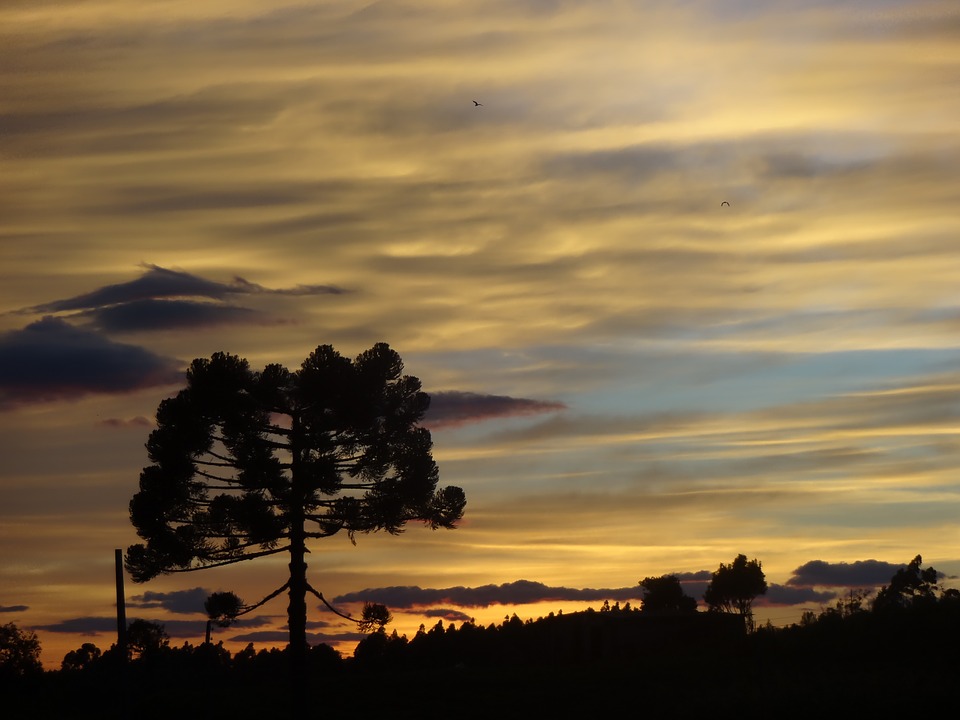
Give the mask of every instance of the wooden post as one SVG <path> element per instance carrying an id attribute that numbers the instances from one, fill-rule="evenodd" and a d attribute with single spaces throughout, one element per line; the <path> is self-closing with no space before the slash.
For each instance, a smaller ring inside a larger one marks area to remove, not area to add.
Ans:
<path id="1" fill-rule="evenodd" d="M 127 647 L 126 634 L 127 626 L 125 614 L 125 600 L 123 580 L 123 561 L 121 549 L 115 549 L 116 586 L 117 628 L 117 646 L 122 658 L 127 658 Z"/>
<path id="2" fill-rule="evenodd" d="M 131 705 L 130 698 L 127 640 L 127 627 L 125 611 L 125 598 L 123 580 L 123 558 L 121 549 L 115 549 L 116 602 L 117 612 L 117 649 L 120 657 L 119 678 L 119 688 L 116 696 L 118 705 L 119 717 L 123 720 L 130 720 L 132 716 L 130 710 Z"/>

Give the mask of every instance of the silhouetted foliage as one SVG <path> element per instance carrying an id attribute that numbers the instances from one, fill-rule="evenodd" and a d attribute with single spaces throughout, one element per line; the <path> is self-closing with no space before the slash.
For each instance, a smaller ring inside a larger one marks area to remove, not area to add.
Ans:
<path id="1" fill-rule="evenodd" d="M 695 599 L 684 594 L 682 587 L 678 578 L 672 574 L 658 577 L 647 577 L 639 582 L 644 591 L 643 600 L 641 611 L 648 613 L 696 613 L 697 603 Z"/>
<path id="2" fill-rule="evenodd" d="M 361 615 L 361 619 L 358 623 L 358 627 L 361 632 L 367 633 L 377 631 L 383 631 L 386 625 L 392 621 L 392 616 L 388 609 L 385 605 L 378 603 L 369 603 L 364 604 Z"/>
<path id="3" fill-rule="evenodd" d="M 0 626 L 0 679 L 17 678 L 39 672 L 43 669 L 40 660 L 41 646 L 36 634 L 29 630 L 22 630 L 12 622 Z"/>
<path id="4" fill-rule="evenodd" d="M 873 604 L 873 610 L 881 612 L 901 610 L 906 608 L 930 606 L 936 602 L 938 588 L 938 572 L 932 567 L 921 569 L 922 557 L 918 554 L 906 567 L 899 569 L 891 579 L 890 584 L 883 587 L 878 593 Z"/>
<path id="5" fill-rule="evenodd" d="M 102 655 L 101 649 L 92 643 L 83 643 L 78 649 L 70 651 L 65 655 L 61 663 L 61 669 L 65 671 L 78 671 L 86 669 L 92 666 Z"/>
<path id="6" fill-rule="evenodd" d="M 306 592 L 317 592 L 306 582 L 306 541 L 345 531 L 353 541 L 357 532 L 399 533 L 408 521 L 420 520 L 432 528 L 452 528 L 462 516 L 466 498 L 459 487 L 437 488 L 438 472 L 431 453 L 430 431 L 417 425 L 430 403 L 417 378 L 404 375 L 400 355 L 381 342 L 351 361 L 328 346 L 319 346 L 294 373 L 275 363 L 258 372 L 251 371 L 246 360 L 224 353 L 193 361 L 187 373 L 187 387 L 157 407 L 157 426 L 146 443 L 151 464 L 141 472 L 140 490 L 130 502 L 130 516 L 139 536 L 147 542 L 129 547 L 125 565 L 137 583 L 163 573 L 193 571 L 287 551 L 290 557 L 288 581 L 276 592 L 289 591 L 288 621 L 291 659 L 302 670 L 306 651 Z"/>
<path id="7" fill-rule="evenodd" d="M 132 658 L 141 657 L 158 653 L 169 647 L 169 637 L 162 624 L 141 619 L 137 619 L 130 622 L 127 629 L 127 648 Z"/>
<path id="8" fill-rule="evenodd" d="M 781 629 L 765 626 L 748 635 L 740 614 L 716 612 L 652 614 L 605 602 L 601 609 L 523 620 L 514 614 L 486 627 L 465 621 L 459 627 L 439 621 L 410 638 L 377 630 L 364 638 L 350 659 L 324 644 L 308 648 L 307 676 L 327 678 L 325 690 L 317 693 L 309 713 L 335 717 L 439 718 L 444 717 L 600 717 L 620 714 L 640 698 L 644 713 L 701 718 L 722 708 L 745 718 L 769 714 L 770 708 L 788 704 L 793 712 L 831 716 L 852 711 L 886 717 L 922 708 L 950 707 L 960 666 L 960 591 L 944 590 L 930 603 L 909 604 L 894 612 L 868 612 L 863 609 L 863 591 L 853 592 L 806 622 Z M 288 715 L 296 707 L 284 688 L 289 672 L 289 650 L 244 648 L 232 656 L 220 645 L 183 645 L 135 657 L 126 667 L 111 663 L 106 652 L 79 671 L 30 674 L 4 686 L 4 707 L 30 707 L 31 717 L 164 719 L 180 715 L 237 720 Z M 121 681 L 132 697 L 129 716 L 103 701 Z"/>
<path id="9" fill-rule="evenodd" d="M 704 595 L 704 599 L 711 611 L 717 611 L 740 614 L 744 619 L 748 632 L 753 632 L 754 626 L 752 604 L 756 596 L 767 593 L 767 585 L 760 561 L 755 559 L 748 561 L 745 555 L 739 554 L 730 565 L 721 564 L 714 573 Z"/>
<path id="10" fill-rule="evenodd" d="M 206 626 L 205 643 L 211 643 L 211 629 L 213 625 L 223 628 L 229 627 L 244 609 L 243 601 L 235 594 L 231 592 L 214 592 L 204 601 L 204 609 L 208 617 Z"/>

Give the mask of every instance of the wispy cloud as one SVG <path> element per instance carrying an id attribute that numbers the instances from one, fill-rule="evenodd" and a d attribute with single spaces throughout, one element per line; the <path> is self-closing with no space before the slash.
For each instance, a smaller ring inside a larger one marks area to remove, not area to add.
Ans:
<path id="1" fill-rule="evenodd" d="M 236 324 L 247 324 L 251 325 L 277 323 L 250 309 L 233 305 L 183 300 L 167 300 L 145 299 L 82 312 L 78 315 L 96 328 L 108 332 L 123 332 L 197 328 Z"/>
<path id="2" fill-rule="evenodd" d="M 227 13 L 217 3 L 80 3 L 0 3 L 0 83 L 4 172 L 0 173 L 0 400 L 2 434 L 12 447 L 0 484 L 17 489 L 9 508 L 16 559 L 0 558 L 0 585 L 50 584 L 49 574 L 5 574 L 20 562 L 34 569 L 62 564 L 62 535 L 121 548 L 117 522 L 141 466 L 147 425 L 122 428 L 96 419 L 149 417 L 162 393 L 183 383 L 180 360 L 234 351 L 257 365 L 298 362 L 317 344 L 329 342 L 348 355 L 387 340 L 427 388 L 475 390 L 434 395 L 435 454 L 444 479 L 468 492 L 468 512 L 459 531 L 426 541 L 413 531 L 397 542 L 404 557 L 339 587 L 472 585 L 538 577 L 549 588 L 622 588 L 650 568 L 701 568 L 744 552 L 765 562 L 774 602 L 789 588 L 805 597 L 849 586 L 790 584 L 791 572 L 809 559 L 928 557 L 960 568 L 950 543 L 960 503 L 958 255 L 960 8 L 955 0 L 596 2 L 489 0 L 372 3 L 233 0 Z M 499 606 L 422 605 L 495 617 Z M 79 560 L 71 570 L 81 591 L 97 575 Z M 56 618 L 29 592 L 31 618 Z M 95 602 L 77 599 L 76 615 L 99 613 Z M 683 585 L 695 597 L 710 578 L 690 578 Z M 39 399 L 88 400 L 40 406 Z"/>
<path id="3" fill-rule="evenodd" d="M 107 418 L 99 423 L 103 426 L 113 428 L 123 428 L 127 427 L 144 428 L 149 428 L 153 426 L 153 423 L 150 419 L 143 416 L 135 416 L 128 418 Z"/>
<path id="4" fill-rule="evenodd" d="M 346 290 L 332 285 L 300 285 L 288 288 L 268 288 L 237 276 L 229 283 L 214 281 L 190 273 L 147 264 L 145 272 L 135 280 L 106 286 L 85 294 L 49 302 L 23 309 L 22 313 L 72 313 L 98 329 L 116 332 L 143 331 L 236 324 L 277 324 L 280 320 L 270 318 L 254 310 L 225 302 L 229 297 L 265 295 L 290 297 L 344 294 Z"/>
<path id="5" fill-rule="evenodd" d="M 424 421 L 425 426 L 435 429 L 454 427 L 498 417 L 527 416 L 560 411 L 567 408 L 563 403 L 459 391 L 442 391 L 431 393 L 431 404 Z"/>
<path id="6" fill-rule="evenodd" d="M 23 612 L 29 609 L 29 606 L 23 605 L 14 605 L 10 606 L 0 606 L 0 613 L 12 613 Z"/>

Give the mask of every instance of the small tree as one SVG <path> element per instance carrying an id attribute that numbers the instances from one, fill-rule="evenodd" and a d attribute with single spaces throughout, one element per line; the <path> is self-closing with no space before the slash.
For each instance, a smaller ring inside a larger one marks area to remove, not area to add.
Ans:
<path id="1" fill-rule="evenodd" d="M 211 631 L 213 625 L 223 628 L 229 627 L 244 610 L 243 602 L 237 595 L 231 592 L 214 592 L 204 601 L 204 609 L 208 617 L 205 634 L 205 644 L 211 644 Z"/>
<path id="2" fill-rule="evenodd" d="M 695 599 L 684 594 L 680 581 L 675 575 L 665 575 L 657 577 L 647 577 L 639 582 L 643 590 L 643 600 L 641 611 L 645 613 L 674 614 L 687 614 L 696 612 L 697 604 Z"/>
<path id="3" fill-rule="evenodd" d="M 873 607 L 874 611 L 886 611 L 920 607 L 933 605 L 937 601 L 938 581 L 938 572 L 932 567 L 921 569 L 922 557 L 918 554 L 907 566 L 896 571 L 889 584 L 881 589 L 874 600 Z"/>
<path id="4" fill-rule="evenodd" d="M 383 632 L 386 625 L 390 623 L 393 618 L 389 610 L 385 605 L 378 603 L 372 603 L 366 602 L 362 610 L 361 619 L 357 621 L 358 629 L 363 633 Z"/>
<path id="5" fill-rule="evenodd" d="M 0 626 L 0 679 L 7 678 L 18 678 L 42 671 L 42 665 L 40 661 L 41 645 L 35 632 L 27 630 L 22 630 L 13 623 L 8 623 Z"/>
<path id="6" fill-rule="evenodd" d="M 755 559 L 748 561 L 745 555 L 741 554 L 729 565 L 721 564 L 714 573 L 704 595 L 704 599 L 711 611 L 735 613 L 743 617 L 748 632 L 752 632 L 754 628 L 752 605 L 755 597 L 766 593 L 767 585 L 760 561 Z"/>
<path id="7" fill-rule="evenodd" d="M 256 373 L 243 358 L 223 353 L 193 361 L 187 373 L 187 387 L 158 405 L 157 426 L 146 443 L 151 464 L 140 473 L 140 490 L 130 502 L 131 521 L 146 543 L 130 546 L 125 563 L 135 582 L 144 582 L 162 573 L 197 571 L 279 553 L 289 554 L 289 580 L 253 608 L 287 589 L 288 595 L 289 650 L 297 696 L 305 695 L 306 592 L 321 595 L 306 582 L 307 540 L 326 538 L 344 530 L 355 543 L 355 534 L 381 530 L 399 534 L 408 521 L 420 520 L 432 528 L 453 528 L 462 515 L 466 500 L 460 487 L 437 488 L 438 477 L 429 430 L 418 426 L 430 402 L 417 378 L 404 375 L 400 355 L 381 342 L 351 361 L 328 346 L 319 346 L 294 373 L 275 363 Z"/>

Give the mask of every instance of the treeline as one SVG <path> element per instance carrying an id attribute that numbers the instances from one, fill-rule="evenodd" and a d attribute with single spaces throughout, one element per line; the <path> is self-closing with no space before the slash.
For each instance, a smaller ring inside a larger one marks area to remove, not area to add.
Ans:
<path id="1" fill-rule="evenodd" d="M 936 570 L 922 567 L 919 555 L 875 595 L 854 590 L 820 613 L 807 612 L 799 622 L 783 629 L 765 625 L 749 631 L 745 617 L 734 609 L 699 612 L 678 594 L 674 576 L 641 580 L 648 593 L 640 607 L 607 603 L 595 610 L 522 620 L 515 614 L 487 627 L 472 622 L 425 625 L 411 638 L 382 628 L 368 635 L 349 658 L 322 644 L 310 647 L 307 658 L 309 683 L 316 698 L 316 714 L 348 714 L 358 718 L 387 713 L 393 717 L 482 717 L 507 706 L 517 713 L 552 712 L 562 717 L 613 712 L 632 705 L 688 718 L 719 708 L 736 710 L 739 717 L 761 717 L 774 702 L 828 713 L 843 709 L 889 711 L 921 707 L 934 711 L 951 697 L 960 668 L 960 591 L 941 588 Z M 135 620 L 128 630 L 128 654 L 87 643 L 65 655 L 60 671 L 41 672 L 37 637 L 10 624 L 0 626 L 0 695 L 6 703 L 29 702 L 36 717 L 160 718 L 200 709 L 205 718 L 256 718 L 312 714 L 296 704 L 290 691 L 288 651 L 247 648 L 232 654 L 219 643 L 172 647 L 161 625 Z M 735 562 L 725 568 L 754 568 L 750 562 Z"/>

